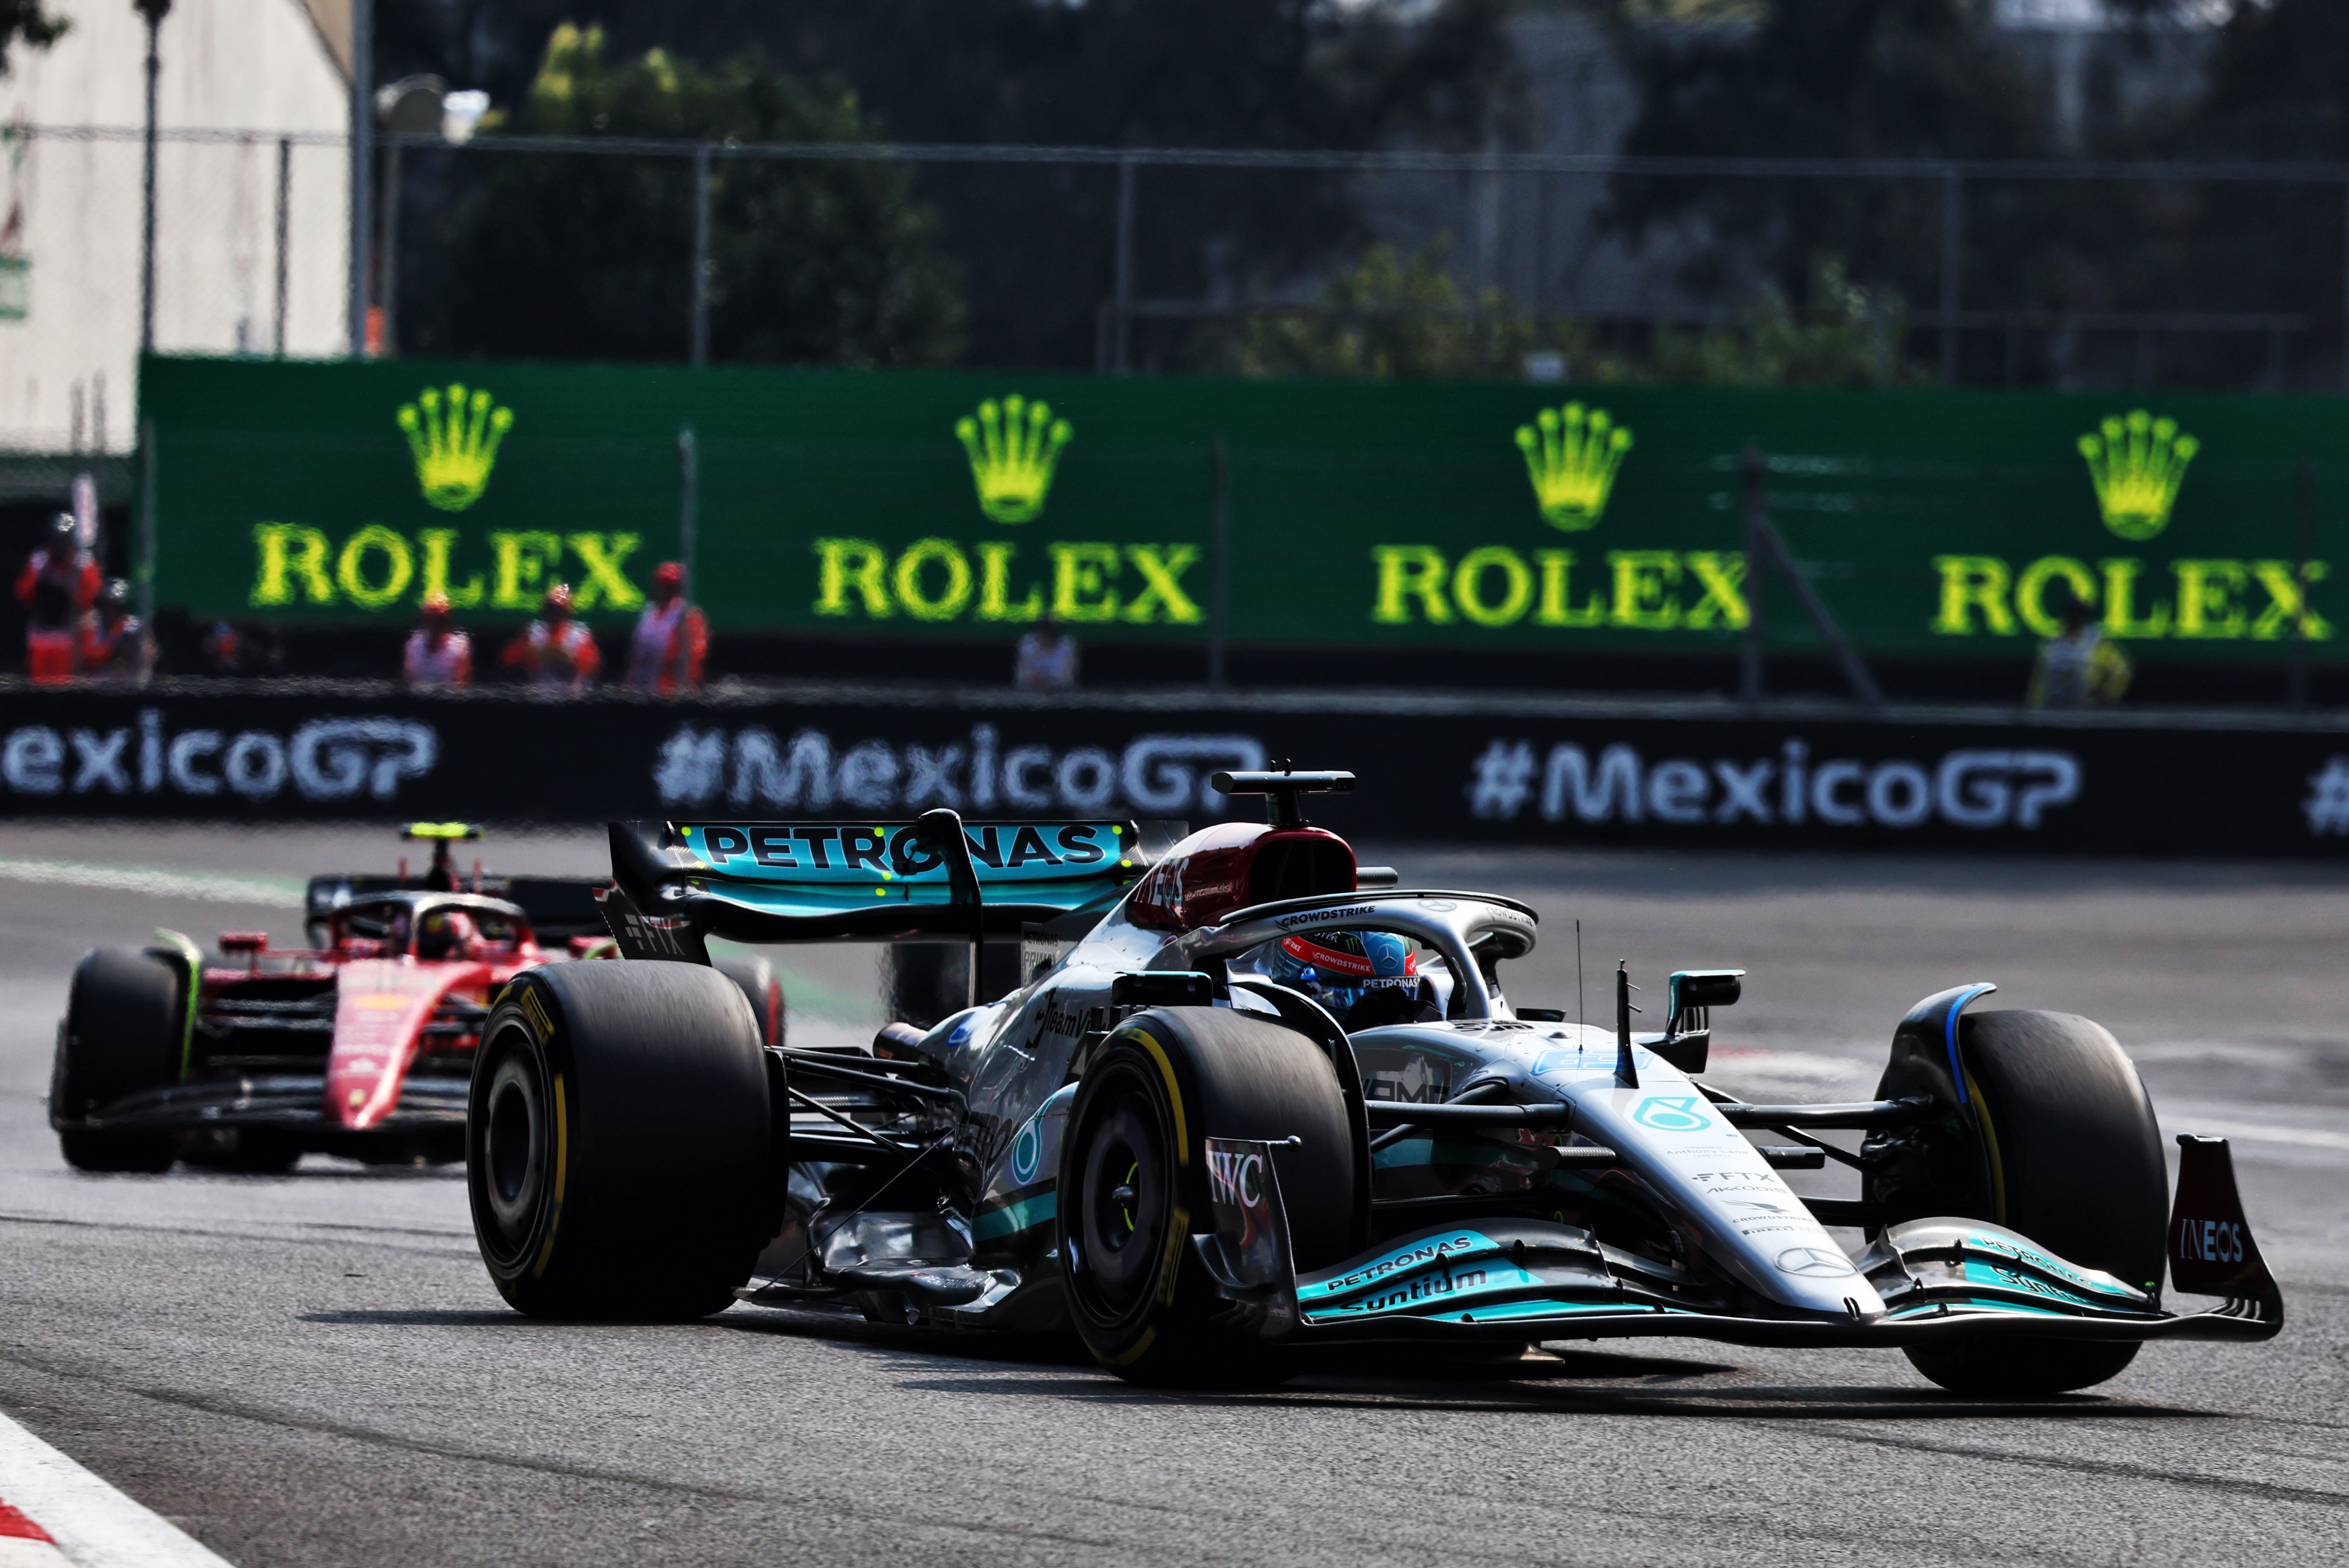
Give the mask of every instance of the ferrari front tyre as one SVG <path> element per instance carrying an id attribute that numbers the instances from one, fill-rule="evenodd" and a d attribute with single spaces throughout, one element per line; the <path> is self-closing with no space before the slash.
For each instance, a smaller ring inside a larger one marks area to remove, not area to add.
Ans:
<path id="1" fill-rule="evenodd" d="M 171 1133 L 114 1131 L 74 1125 L 96 1116 L 129 1095 L 176 1081 L 186 1023 L 186 981 L 180 969 L 160 957 L 132 948 L 101 948 L 89 951 L 74 971 L 53 1069 L 50 1113 L 67 1162 L 84 1171 L 160 1173 L 173 1164 L 176 1144 Z"/>
<path id="2" fill-rule="evenodd" d="M 1959 1046 L 1989 1177 L 1986 1211 L 1974 1215 L 2015 1231 L 2068 1262 L 2109 1272 L 2125 1282 L 2158 1295 L 2164 1273 L 2168 1181 L 2159 1130 L 2149 1098 L 2130 1060 L 2106 1028 L 2082 1016 L 2038 1011 L 1994 1011 L 1965 1014 L 1959 1021 Z M 1909 1359 L 1929 1379 L 1952 1391 L 1981 1397 L 2028 1397 L 2075 1390 L 2106 1382 L 2129 1366 L 2138 1343 L 1993 1337 L 1907 1350 Z"/>
<path id="3" fill-rule="evenodd" d="M 654 1321 L 702 1317 L 729 1306 L 769 1237 L 771 1117 L 768 1074 L 758 1023 L 740 988 L 710 967 L 679 962 L 634 961 L 543 966 L 523 971 L 501 992 L 483 1028 L 469 1100 L 466 1176 L 478 1246 L 497 1290 L 517 1310 L 537 1316 Z"/>
<path id="4" fill-rule="evenodd" d="M 1165 1386 L 1263 1386 L 1290 1376 L 1292 1359 L 1279 1348 L 1223 1332 L 1214 1321 L 1228 1309 L 1190 1241 L 1213 1227 L 1205 1144 L 1207 1137 L 1298 1143 L 1274 1149 L 1274 1165 L 1298 1268 L 1311 1269 L 1340 1261 L 1350 1235 L 1357 1196 L 1352 1128 L 1336 1072 L 1319 1044 L 1277 1023 L 1223 1009 L 1183 1008 L 1149 1012 L 1129 1020 L 1112 1034 L 1086 1068 L 1071 1108 L 1058 1181 L 1058 1245 L 1071 1315 L 1096 1361 L 1130 1382 Z"/>

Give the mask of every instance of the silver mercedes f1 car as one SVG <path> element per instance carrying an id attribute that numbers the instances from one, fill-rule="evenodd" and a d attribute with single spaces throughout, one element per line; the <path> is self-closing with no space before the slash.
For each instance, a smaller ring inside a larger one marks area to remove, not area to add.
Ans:
<path id="1" fill-rule="evenodd" d="M 1536 945 L 1537 911 L 1491 894 L 1407 888 L 1301 815 L 1303 795 L 1353 786 L 1350 774 L 1220 774 L 1216 789 L 1268 800 L 1268 822 L 1215 826 L 1162 847 L 1132 823 L 967 824 L 945 809 L 900 824 L 614 823 L 606 917 L 626 961 L 529 969 L 503 988 L 482 1028 L 469 1102 L 468 1182 L 480 1249 L 497 1288 L 521 1312 L 551 1316 L 694 1317 L 734 1303 L 837 1303 L 882 1319 L 972 1329 L 1073 1330 L 1102 1366 L 1140 1384 L 1232 1386 L 1279 1381 L 1313 1345 L 1375 1340 L 1441 1347 L 1664 1335 L 1783 1346 L 1897 1346 L 1933 1382 L 1970 1394 L 2044 1394 L 2106 1381 L 2152 1339 L 2267 1340 L 2282 1329 L 2282 1302 L 2245 1222 L 2224 1140 L 2184 1137 L 2174 1203 L 2152 1107 L 2129 1060 L 2105 1028 L 2071 1014 L 1977 1009 L 1991 984 L 1961 984 L 1925 999 L 1897 1024 L 1877 1097 L 1851 1105 L 1746 1104 L 1704 1081 L 1713 1011 L 1739 1000 L 1740 971 L 1687 970 L 1664 981 L 1660 1032 L 1633 1033 L 1630 977 L 1618 971 L 1611 1029 L 1508 1000 L 1504 968 Z M 742 993 L 709 965 L 710 936 L 748 942 L 968 940 L 970 1004 L 933 1025 L 888 1024 L 866 1051 L 768 1048 Z M 1858 1199 L 1803 1199 L 1779 1174 L 1835 1159 L 1859 1171 Z M 984 947 L 1019 941 L 1018 988 L 983 1000 Z M 2200 1312 L 2165 1307 L 2169 1289 L 2219 1300 Z M 1856 1151 L 1818 1134 L 1861 1133 Z M 1849 1251 L 1826 1227 L 1865 1234 Z"/>

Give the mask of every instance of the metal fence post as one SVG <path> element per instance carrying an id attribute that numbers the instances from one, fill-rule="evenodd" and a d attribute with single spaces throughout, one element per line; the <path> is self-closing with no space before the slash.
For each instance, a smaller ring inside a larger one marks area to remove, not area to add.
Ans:
<path id="1" fill-rule="evenodd" d="M 1136 162 L 1131 157 L 1119 160 L 1115 223 L 1114 280 L 1114 317 L 1112 349 L 1112 369 L 1122 374 L 1131 369 L 1131 313 L 1133 293 Z"/>
<path id="2" fill-rule="evenodd" d="M 147 26 L 147 48 L 145 57 L 145 119 L 143 147 L 142 244 L 140 271 L 140 350 L 150 351 L 154 345 L 158 126 L 158 106 L 160 65 L 159 26 L 170 5 L 167 0 L 160 5 L 148 4 L 141 6 Z"/>
<path id="3" fill-rule="evenodd" d="M 284 358 L 287 351 L 286 333 L 289 291 L 290 183 L 292 151 L 292 138 L 281 136 L 278 140 L 274 223 L 274 357 Z"/>
<path id="4" fill-rule="evenodd" d="M 690 614 L 697 583 L 695 572 L 698 538 L 698 441 L 694 427 L 689 423 L 680 426 L 678 441 L 680 467 L 680 505 L 678 558 L 685 576 L 678 592 L 688 609 L 680 612 L 677 628 L 678 640 L 676 690 L 680 696 L 690 691 L 690 636 L 685 618 Z"/>
<path id="5" fill-rule="evenodd" d="M 372 171 L 373 0 L 352 0 L 353 66 L 351 85 L 348 300 L 347 305 L 348 357 L 358 359 L 366 355 L 371 216 L 369 192 Z"/>
<path id="6" fill-rule="evenodd" d="M 1940 286 L 1941 320 L 1940 340 L 1940 374 L 1944 384 L 1955 385 L 1959 373 L 1958 320 L 1961 305 L 1961 278 L 1964 218 L 1962 174 L 1953 167 L 1942 174 L 1940 228 L 1941 249 Z"/>
<path id="7" fill-rule="evenodd" d="M 711 207 L 711 148 L 706 141 L 696 148 L 694 154 L 694 221 L 692 270 L 690 287 L 690 355 L 693 365 L 707 365 L 709 358 L 709 288 Z"/>
<path id="8" fill-rule="evenodd" d="M 1228 686 L 1226 639 L 1228 576 L 1229 492 L 1229 454 L 1226 438 L 1219 432 L 1214 439 L 1211 450 L 1212 484 L 1212 595 L 1208 670 L 1209 687 L 1219 691 Z"/>
<path id="9" fill-rule="evenodd" d="M 2344 223 L 2343 301 L 2344 305 L 2342 383 L 2344 390 L 2349 390 L 2349 182 L 2344 182 L 2343 186 Z"/>
<path id="10" fill-rule="evenodd" d="M 1741 649 L 1741 697 L 1747 702 L 1760 702 L 1764 694 L 1764 609 L 1769 555 L 1764 524 L 1765 501 L 1763 456 L 1757 445 L 1749 443 L 1744 454 L 1744 550 L 1748 617 Z"/>
<path id="11" fill-rule="evenodd" d="M 401 192 L 402 149 L 398 140 L 386 139 L 383 187 L 378 193 L 380 239 L 378 246 L 376 295 L 379 311 L 380 355 L 384 358 L 397 358 L 396 315 L 398 271 L 398 222 Z"/>
<path id="12" fill-rule="evenodd" d="M 2312 553 L 2314 502 L 2313 463 L 2303 455 L 2296 463 L 2295 578 L 2304 597 L 2310 591 L 2309 576 Z M 2287 694 L 2289 706 L 2296 711 L 2307 707 L 2309 675 L 2305 634 L 2305 611 L 2293 615 L 2292 653 L 2288 670 Z"/>
<path id="13" fill-rule="evenodd" d="M 134 571 L 136 611 L 148 636 L 153 636 L 155 555 L 157 546 L 156 493 L 159 459 L 155 421 L 150 416 L 141 421 L 139 427 L 139 452 L 140 462 L 139 508 Z"/>

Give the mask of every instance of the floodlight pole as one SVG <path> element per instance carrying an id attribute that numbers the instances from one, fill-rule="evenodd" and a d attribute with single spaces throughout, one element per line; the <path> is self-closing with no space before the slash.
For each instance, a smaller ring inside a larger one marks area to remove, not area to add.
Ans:
<path id="1" fill-rule="evenodd" d="M 371 168 L 373 134 L 372 55 L 373 0 L 351 0 L 352 51 L 350 99 L 349 238 L 347 321 L 349 358 L 363 358 L 367 351 L 370 242 L 372 237 Z"/>
<path id="2" fill-rule="evenodd" d="M 134 5 L 147 24 L 147 50 L 145 57 L 145 118 L 143 145 L 143 188 L 140 286 L 140 352 L 151 351 L 154 341 L 157 171 L 160 60 L 159 36 L 160 21 L 170 13 L 171 0 L 134 0 Z"/>

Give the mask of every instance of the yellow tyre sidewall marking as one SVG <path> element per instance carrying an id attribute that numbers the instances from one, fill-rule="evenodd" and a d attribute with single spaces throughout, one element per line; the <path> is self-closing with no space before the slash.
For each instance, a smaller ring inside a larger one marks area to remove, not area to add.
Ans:
<path id="1" fill-rule="evenodd" d="M 554 1078 L 555 1158 L 554 1175 L 554 1199 L 545 1238 L 533 1270 L 533 1278 L 542 1277 L 550 1262 L 564 1199 L 567 1177 L 567 1096 L 564 1078 L 558 1073 Z"/>
<path id="2" fill-rule="evenodd" d="M 1965 1073 L 1965 1088 L 1972 1102 L 1982 1133 L 1990 1167 L 1994 1222 L 2003 1225 L 2008 1223 L 2008 1203 L 1999 1144 L 1987 1102 L 1971 1073 Z"/>
<path id="3" fill-rule="evenodd" d="M 1132 1030 L 1130 1036 L 1140 1043 L 1154 1061 L 1164 1079 L 1174 1120 L 1175 1149 L 1178 1170 L 1188 1169 L 1187 1126 L 1184 1100 L 1167 1054 L 1158 1042 L 1144 1030 Z M 1189 1216 L 1186 1205 L 1181 1199 L 1179 1187 L 1168 1228 L 1167 1241 L 1156 1297 L 1160 1305 L 1172 1305 L 1180 1272 L 1182 1247 L 1187 1239 Z M 1155 1334 L 1152 1329 L 1117 1364 L 1123 1365 L 1142 1354 Z"/>

